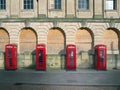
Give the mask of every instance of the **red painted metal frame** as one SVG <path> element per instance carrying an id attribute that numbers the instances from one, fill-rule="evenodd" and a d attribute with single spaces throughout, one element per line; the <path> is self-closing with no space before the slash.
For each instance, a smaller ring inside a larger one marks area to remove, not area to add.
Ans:
<path id="1" fill-rule="evenodd" d="M 107 46 L 102 44 L 98 44 L 100 45 L 96 45 L 95 48 L 95 69 L 100 70 L 106 70 L 107 64 Z M 101 51 L 104 52 L 104 57 L 103 55 L 104 58 L 102 62 L 101 61 L 101 54 L 100 56 L 101 52 L 100 54 Z"/>
<path id="2" fill-rule="evenodd" d="M 66 70 L 76 70 L 76 46 L 72 44 L 68 44 L 70 45 L 67 45 L 66 50 Z M 70 65 L 70 53 L 71 49 L 73 52 L 73 58 L 74 58 L 73 62 L 73 66 Z"/>
<path id="3" fill-rule="evenodd" d="M 43 44 L 40 44 L 36 45 L 36 70 L 46 70 L 46 46 Z M 41 62 L 39 62 L 39 50 L 43 51 L 42 56 L 43 54 L 43 61 Z"/>
<path id="4" fill-rule="evenodd" d="M 16 70 L 17 69 L 17 46 L 15 44 L 8 44 L 5 46 L 5 68 L 6 70 Z M 10 58 L 13 58 L 11 59 L 11 65 L 10 65 Z M 9 52 L 11 52 L 11 54 L 9 55 Z M 10 56 L 10 55 L 12 55 Z"/>

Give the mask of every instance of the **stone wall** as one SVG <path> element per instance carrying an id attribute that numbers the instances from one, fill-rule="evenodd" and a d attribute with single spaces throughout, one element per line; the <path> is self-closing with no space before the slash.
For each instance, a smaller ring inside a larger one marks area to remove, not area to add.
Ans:
<path id="1" fill-rule="evenodd" d="M 93 68 L 94 66 L 94 46 L 98 44 L 107 44 L 105 45 L 109 46 L 107 52 L 108 56 L 107 67 L 109 69 L 111 68 L 112 70 L 115 66 L 115 63 L 117 63 L 116 65 L 118 69 L 120 67 L 119 60 L 119 30 L 120 24 L 118 23 L 114 23 L 114 28 L 110 28 L 110 24 L 105 22 L 101 23 L 97 22 L 98 23 L 93 22 L 89 22 L 85 24 L 85 27 L 81 27 L 84 25 L 82 23 L 78 22 L 57 22 L 57 27 L 54 27 L 54 22 L 31 22 L 27 23 L 27 27 L 25 22 L 17 22 L 13 21 L 15 22 L 5 22 L 1 23 L 1 28 L 0 33 L 1 33 L 5 30 L 9 37 L 5 37 L 9 39 L 10 43 L 14 43 L 17 44 L 18 48 L 18 67 L 22 68 L 31 67 L 35 68 L 35 51 L 34 52 L 29 49 L 26 51 L 22 51 L 19 49 L 24 47 L 23 46 L 27 48 L 26 43 L 25 45 L 21 45 L 20 36 L 22 31 L 25 29 L 26 33 L 25 36 L 30 31 L 35 35 L 34 39 L 34 43 L 36 44 L 40 44 L 41 43 L 46 45 L 47 49 L 47 69 L 61 69 L 65 68 L 65 49 L 67 44 L 73 44 L 77 45 L 76 43 L 76 39 L 79 43 L 80 42 L 77 48 L 82 47 L 78 50 L 77 55 L 77 67 L 78 69 L 85 68 Z M 113 49 L 110 49 L 111 45 L 111 43 L 106 43 L 108 42 L 104 40 L 107 40 L 106 37 L 115 42 L 114 44 L 113 42 Z M 51 48 L 49 44 L 49 42 L 57 46 L 55 47 L 54 48 L 51 54 Z M 4 58 L 2 58 L 3 56 L 3 54 L 1 54 L 1 67 L 3 67 L 3 62 Z M 54 32 L 52 36 L 49 36 L 50 31 L 56 31 L 58 32 Z M 33 41 L 33 37 L 31 40 L 30 38 L 28 43 L 30 46 L 32 41 Z M 53 35 L 56 40 L 55 42 L 51 41 Z M 56 50 L 58 50 L 63 52 L 58 53 Z M 35 50 L 35 45 L 34 44 L 33 50 Z M 62 45 L 62 47 L 57 49 L 57 47 L 61 47 L 60 45 Z M 0 51 L 4 51 L 3 47 Z M 104 35 L 104 34 L 107 30 L 107 34 Z M 111 54 L 115 57 L 110 57 L 112 56 L 109 54 Z M 79 39 L 76 37 L 80 36 Z M 58 39 L 56 36 L 59 36 Z M 29 30 L 26 29 L 30 28 L 29 29 Z M 78 32 L 79 30 L 80 32 L 80 33 Z M 60 55 L 64 54 L 63 55 L 63 56 Z"/>

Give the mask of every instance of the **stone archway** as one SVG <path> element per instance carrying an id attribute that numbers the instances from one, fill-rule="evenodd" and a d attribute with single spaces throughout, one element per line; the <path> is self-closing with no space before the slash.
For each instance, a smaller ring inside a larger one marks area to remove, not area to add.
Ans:
<path id="1" fill-rule="evenodd" d="M 10 42 L 9 38 L 9 34 L 8 33 L 5 29 L 1 28 L 0 29 L 0 51 L 5 51 L 5 45 L 9 43 Z"/>

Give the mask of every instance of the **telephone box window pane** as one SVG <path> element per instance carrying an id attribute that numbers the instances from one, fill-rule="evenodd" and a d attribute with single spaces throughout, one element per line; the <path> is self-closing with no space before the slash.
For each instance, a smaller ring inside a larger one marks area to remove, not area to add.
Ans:
<path id="1" fill-rule="evenodd" d="M 73 67 L 74 65 L 74 51 L 72 50 L 70 50 L 70 66 Z"/>
<path id="2" fill-rule="evenodd" d="M 100 50 L 100 61 L 103 62 L 104 62 L 104 50 Z"/>
<path id="3" fill-rule="evenodd" d="M 9 66 L 12 66 L 12 51 L 10 50 L 8 52 L 8 56 L 9 60 L 8 63 L 9 61 Z"/>
<path id="4" fill-rule="evenodd" d="M 33 0 L 24 0 L 24 9 L 33 9 Z"/>
<path id="5" fill-rule="evenodd" d="M 43 50 L 39 50 L 38 54 L 39 52 L 39 62 L 43 62 Z"/>
<path id="6" fill-rule="evenodd" d="M 0 0 L 0 10 L 5 10 L 6 8 L 6 0 Z"/>

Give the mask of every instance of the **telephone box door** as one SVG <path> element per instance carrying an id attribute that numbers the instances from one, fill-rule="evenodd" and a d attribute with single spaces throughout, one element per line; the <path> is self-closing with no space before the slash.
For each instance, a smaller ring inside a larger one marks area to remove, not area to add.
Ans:
<path id="1" fill-rule="evenodd" d="M 76 70 L 76 46 L 74 45 L 67 45 L 66 52 L 66 69 L 69 70 Z"/>
<path id="2" fill-rule="evenodd" d="M 17 46 L 13 44 L 7 44 L 5 47 L 5 69 L 8 70 L 13 70 L 17 69 Z"/>
<path id="3" fill-rule="evenodd" d="M 36 47 L 36 70 L 46 70 L 46 49 L 45 45 L 41 44 L 38 44 Z"/>
<path id="4" fill-rule="evenodd" d="M 106 49 L 106 45 L 97 45 L 95 48 L 95 68 L 98 70 L 106 70 L 106 64 L 107 56 Z"/>

